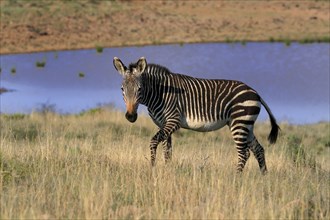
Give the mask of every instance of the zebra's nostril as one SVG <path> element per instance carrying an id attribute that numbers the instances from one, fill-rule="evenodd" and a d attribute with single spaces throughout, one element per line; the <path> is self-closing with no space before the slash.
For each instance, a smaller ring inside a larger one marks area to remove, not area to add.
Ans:
<path id="1" fill-rule="evenodd" d="M 133 114 L 126 112 L 125 116 L 127 120 L 131 122 L 132 123 L 134 123 L 137 119 L 137 113 L 133 113 Z"/>

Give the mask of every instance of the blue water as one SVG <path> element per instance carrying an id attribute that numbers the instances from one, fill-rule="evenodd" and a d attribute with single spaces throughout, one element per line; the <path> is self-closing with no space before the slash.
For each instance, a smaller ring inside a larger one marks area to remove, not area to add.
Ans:
<path id="1" fill-rule="evenodd" d="M 207 43 L 203 44 L 169 45 L 137 47 L 105 48 L 102 53 L 97 53 L 95 49 L 87 50 L 49 52 L 26 54 L 0 55 L 1 67 L 1 86 L 15 91 L 1 94 L 1 113 L 28 113 L 39 108 L 42 104 L 53 105 L 59 113 L 77 113 L 104 104 L 111 104 L 124 110 L 124 105 L 121 95 L 121 77 L 114 68 L 112 62 L 113 57 L 117 56 L 126 64 L 136 61 L 139 57 L 144 56 L 148 62 L 164 65 L 174 72 L 181 73 L 201 78 L 219 78 L 241 80 L 257 90 L 270 107 L 278 120 L 302 124 L 323 121 L 329 122 L 329 106 L 330 44 L 323 43 L 302 45 L 293 43 L 289 46 L 279 43 L 248 43 L 244 46 L 240 44 Z M 45 68 L 36 67 L 36 61 L 45 61 Z M 263 109 L 260 120 L 268 120 L 268 116 Z M 140 112 L 145 112 L 146 108 L 140 107 Z M 12 67 L 16 69 L 16 74 L 11 72 Z M 85 77 L 79 77 L 79 73 L 83 73 Z"/>

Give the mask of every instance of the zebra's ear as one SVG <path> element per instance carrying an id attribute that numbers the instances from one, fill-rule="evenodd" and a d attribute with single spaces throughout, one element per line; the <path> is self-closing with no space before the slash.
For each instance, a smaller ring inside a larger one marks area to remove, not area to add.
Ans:
<path id="1" fill-rule="evenodd" d="M 137 70 L 139 74 L 142 74 L 147 66 L 147 63 L 145 58 L 143 57 L 141 57 L 137 62 Z"/>
<path id="2" fill-rule="evenodd" d="M 119 73 L 124 76 L 127 68 L 122 62 L 119 58 L 115 57 L 114 56 L 113 62 L 114 66 Z"/>

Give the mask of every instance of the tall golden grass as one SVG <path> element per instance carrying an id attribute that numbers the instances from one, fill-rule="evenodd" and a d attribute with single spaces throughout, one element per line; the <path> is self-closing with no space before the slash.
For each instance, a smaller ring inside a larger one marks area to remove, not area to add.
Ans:
<path id="1" fill-rule="evenodd" d="M 155 126 L 147 116 L 140 116 L 136 124 L 131 124 L 125 120 L 123 113 L 115 111 L 94 111 L 80 115 L 70 115 L 64 116 L 53 114 L 9 115 L 1 115 L 1 200 L 0 219 L 7 219 L 124 219 L 275 219 L 330 219 L 330 207 L 329 180 L 330 175 L 329 132 L 329 123 L 321 123 L 314 125 L 294 126 L 282 123 L 282 132 L 276 145 L 268 146 L 266 139 L 270 128 L 267 123 L 257 123 L 255 133 L 265 148 L 269 172 L 266 176 L 261 175 L 256 160 L 251 156 L 243 173 L 239 175 L 235 171 L 237 153 L 229 132 L 226 128 L 215 132 L 203 133 L 181 130 L 173 136 L 173 158 L 171 163 L 164 165 L 161 145 L 158 149 L 157 165 L 153 170 L 149 163 L 149 140 L 157 130 Z"/>

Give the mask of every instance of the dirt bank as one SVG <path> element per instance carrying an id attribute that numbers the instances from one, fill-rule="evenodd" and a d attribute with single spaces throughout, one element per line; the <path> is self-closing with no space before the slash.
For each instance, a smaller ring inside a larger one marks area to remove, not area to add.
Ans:
<path id="1" fill-rule="evenodd" d="M 19 0 L 13 1 L 1 0 L 1 23 L 0 28 L 1 54 L 14 53 L 22 53 L 39 51 L 90 48 L 101 47 L 174 43 L 238 41 L 298 40 L 303 41 L 329 41 L 330 29 L 329 1 L 99 1 L 95 0 L 83 1 L 27 1 Z"/>

